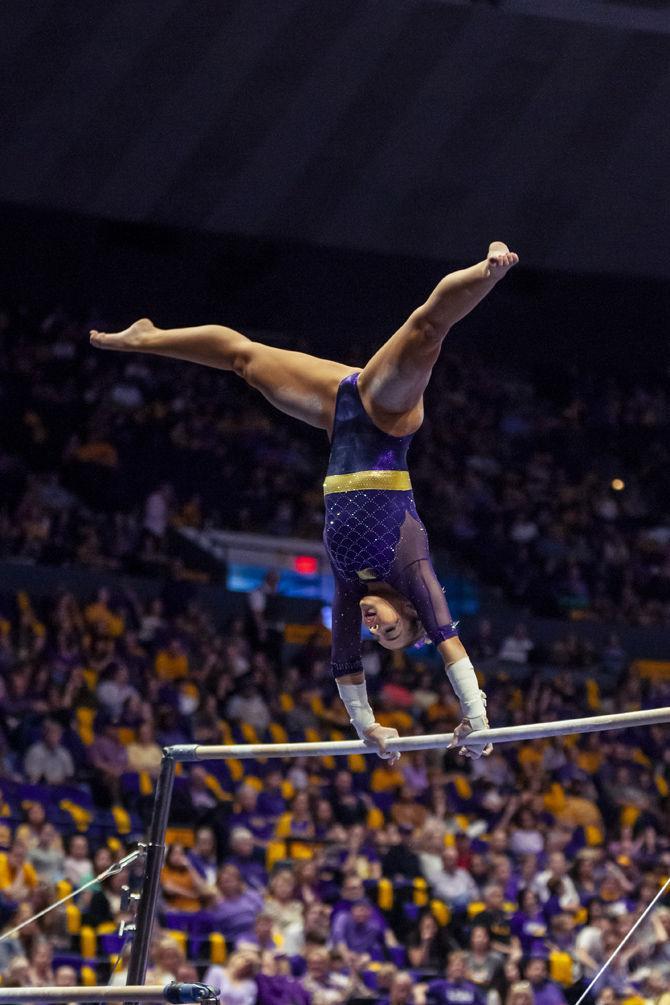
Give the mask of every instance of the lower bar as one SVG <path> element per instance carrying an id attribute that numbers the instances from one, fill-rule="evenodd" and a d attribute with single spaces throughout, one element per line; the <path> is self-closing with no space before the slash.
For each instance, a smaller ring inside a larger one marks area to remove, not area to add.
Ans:
<path id="1" fill-rule="evenodd" d="M 78 987 L 44 987 L 34 988 L 24 987 L 18 988 L 0 987 L 0 1003 L 27 1002 L 72 1002 L 123 1001 L 130 995 L 136 1001 L 165 1001 L 165 989 L 163 985 L 149 986 L 100 986 Z"/>
<path id="2" fill-rule="evenodd" d="M 655 709 L 496 728 L 484 731 L 474 731 L 464 740 L 459 742 L 459 747 L 475 742 L 508 743 L 559 736 L 670 723 L 670 707 Z M 251 744 L 224 746 L 197 745 L 187 748 L 167 748 L 177 760 L 249 759 L 268 757 L 309 757 L 329 755 L 376 754 L 376 748 L 358 740 L 348 741 L 272 744 Z M 453 740 L 453 733 L 402 737 L 387 744 L 389 750 L 402 752 L 406 751 L 448 748 Z"/>

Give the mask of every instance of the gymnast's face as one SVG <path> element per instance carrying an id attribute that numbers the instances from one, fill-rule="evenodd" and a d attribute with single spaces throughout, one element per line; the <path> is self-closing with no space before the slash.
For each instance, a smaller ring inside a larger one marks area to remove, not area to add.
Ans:
<path id="1" fill-rule="evenodd" d="M 393 599 L 375 594 L 365 596 L 360 602 L 362 621 L 380 645 L 389 650 L 399 650 L 416 642 L 416 631 L 414 625 L 416 618 L 414 610 L 403 598 Z"/>

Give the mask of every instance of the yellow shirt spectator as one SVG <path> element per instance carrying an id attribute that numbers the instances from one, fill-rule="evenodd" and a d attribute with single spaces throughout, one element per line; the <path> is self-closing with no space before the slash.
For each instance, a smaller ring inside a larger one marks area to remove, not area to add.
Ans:
<path id="1" fill-rule="evenodd" d="M 0 853 L 0 890 L 12 900 L 17 901 L 22 900 L 38 886 L 38 876 L 32 865 L 26 861 L 26 849 L 21 843 L 15 842 L 7 853 Z"/>
<path id="2" fill-rule="evenodd" d="M 188 676 L 189 670 L 189 663 L 188 656 L 181 642 L 177 639 L 172 639 L 167 646 L 159 650 L 155 659 L 155 671 L 158 678 L 164 681 L 171 681 L 180 680 Z"/>

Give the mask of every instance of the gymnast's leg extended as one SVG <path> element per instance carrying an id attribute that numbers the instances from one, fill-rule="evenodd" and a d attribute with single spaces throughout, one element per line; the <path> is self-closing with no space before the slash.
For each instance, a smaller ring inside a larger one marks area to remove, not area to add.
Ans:
<path id="1" fill-rule="evenodd" d="M 135 351 L 174 358 L 234 372 L 259 391 L 278 409 L 311 425 L 330 431 L 332 426 L 337 389 L 342 379 L 357 369 L 299 352 L 286 350 L 253 341 L 233 329 L 214 324 L 194 327 L 161 330 L 147 319 L 141 319 L 125 330 L 117 333 L 91 332 L 91 344 L 99 348 L 123 351 Z"/>
<path id="2" fill-rule="evenodd" d="M 414 312 L 403 325 L 371 358 L 360 375 L 358 386 L 364 406 L 376 425 L 392 435 L 404 435 L 417 431 L 423 417 L 423 395 L 440 352 L 443 340 L 452 326 L 472 311 L 519 259 L 503 242 L 493 242 L 489 248 L 486 259 L 469 268 L 452 273 L 442 279 L 426 302 Z"/>

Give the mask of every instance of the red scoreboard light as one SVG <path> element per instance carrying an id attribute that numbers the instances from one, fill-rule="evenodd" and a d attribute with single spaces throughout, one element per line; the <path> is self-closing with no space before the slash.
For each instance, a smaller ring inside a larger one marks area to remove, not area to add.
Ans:
<path id="1" fill-rule="evenodd" d="M 318 569 L 318 562 L 317 557 L 305 555 L 299 555 L 294 557 L 293 565 L 296 572 L 302 575 L 313 575 L 317 573 Z"/>

